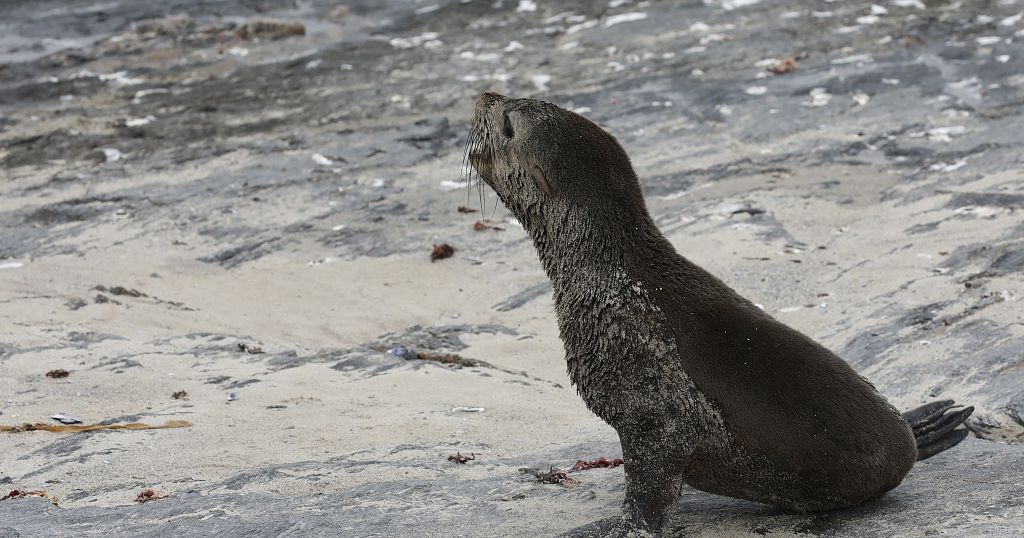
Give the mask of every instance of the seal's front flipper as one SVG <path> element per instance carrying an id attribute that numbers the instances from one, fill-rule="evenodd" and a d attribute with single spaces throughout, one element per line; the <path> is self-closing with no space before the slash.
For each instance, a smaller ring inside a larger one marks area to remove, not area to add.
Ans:
<path id="1" fill-rule="evenodd" d="M 926 459 L 958 444 L 966 437 L 969 432 L 965 429 L 955 429 L 970 416 L 974 409 L 971 405 L 964 408 L 957 406 L 953 400 L 944 400 L 931 403 L 907 412 L 903 414 L 903 418 L 910 424 L 915 437 L 918 453 L 918 461 Z"/>

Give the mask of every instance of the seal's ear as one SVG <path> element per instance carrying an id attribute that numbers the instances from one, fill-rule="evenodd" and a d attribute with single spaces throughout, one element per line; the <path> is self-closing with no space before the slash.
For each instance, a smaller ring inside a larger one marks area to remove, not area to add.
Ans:
<path id="1" fill-rule="evenodd" d="M 529 173 L 536 187 L 548 195 L 553 195 L 553 188 L 542 168 L 535 163 L 531 163 L 531 168 Z"/>

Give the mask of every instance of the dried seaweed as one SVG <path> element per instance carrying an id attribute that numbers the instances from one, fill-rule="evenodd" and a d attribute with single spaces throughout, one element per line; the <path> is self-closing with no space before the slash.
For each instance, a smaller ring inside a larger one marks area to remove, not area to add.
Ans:
<path id="1" fill-rule="evenodd" d="M 33 496 L 43 498 L 49 501 L 55 506 L 59 506 L 58 499 L 45 491 L 39 490 L 28 491 L 15 489 L 10 491 L 7 495 L 3 496 L 0 501 L 3 501 L 11 499 L 22 498 Z"/>
<path id="2" fill-rule="evenodd" d="M 587 460 L 578 460 L 574 466 L 568 471 L 569 473 L 596 468 L 614 468 L 624 463 L 624 460 L 620 458 L 616 458 L 610 459 L 603 456 L 595 460 L 585 461 Z"/>
<path id="3" fill-rule="evenodd" d="M 166 498 L 168 495 L 159 492 L 152 488 L 145 488 L 138 493 L 135 499 L 135 501 L 139 503 L 143 503 L 155 500 Z"/>
<path id="4" fill-rule="evenodd" d="M 0 432 L 13 433 L 32 431 L 46 431 L 60 433 L 75 433 L 100 430 L 135 430 L 180 428 L 189 427 L 193 424 L 183 420 L 169 420 L 162 424 L 156 425 L 141 423 L 99 424 L 87 425 L 55 425 L 43 423 L 26 423 L 11 426 L 5 425 L 0 425 Z"/>
<path id="5" fill-rule="evenodd" d="M 243 351 L 252 354 L 264 354 L 262 347 L 246 343 L 237 343 L 239 351 Z"/>
<path id="6" fill-rule="evenodd" d="M 467 455 L 462 455 L 459 451 L 455 454 L 447 456 L 448 461 L 454 462 L 460 464 L 465 464 L 469 461 L 475 460 L 475 456 L 479 454 L 471 453 Z"/>
<path id="7" fill-rule="evenodd" d="M 580 483 L 580 481 L 569 476 L 567 472 L 552 466 L 546 472 L 535 469 L 521 469 L 522 472 L 530 474 L 540 483 L 555 484 L 561 485 L 565 487 L 569 487 Z"/>
<path id="8" fill-rule="evenodd" d="M 434 244 L 433 250 L 431 254 L 431 261 L 434 262 L 438 260 L 449 258 L 455 253 L 455 248 L 445 243 L 438 245 Z"/>

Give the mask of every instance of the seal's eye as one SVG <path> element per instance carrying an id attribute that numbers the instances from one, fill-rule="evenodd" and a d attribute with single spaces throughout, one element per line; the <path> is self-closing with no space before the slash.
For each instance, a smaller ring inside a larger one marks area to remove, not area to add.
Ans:
<path id="1" fill-rule="evenodd" d="M 505 137 L 511 139 L 514 135 L 514 131 L 507 112 L 504 116 L 504 120 L 503 133 Z"/>

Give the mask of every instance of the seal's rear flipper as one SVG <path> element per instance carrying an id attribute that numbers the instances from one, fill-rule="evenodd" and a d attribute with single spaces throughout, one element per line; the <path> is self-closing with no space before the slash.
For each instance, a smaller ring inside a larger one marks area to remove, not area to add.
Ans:
<path id="1" fill-rule="evenodd" d="M 903 414 L 903 418 L 910 424 L 915 437 L 918 453 L 918 461 L 926 459 L 958 444 L 968 435 L 967 429 L 955 429 L 970 416 L 974 409 L 971 405 L 962 409 L 951 400 L 944 400 L 931 403 L 907 412 Z"/>
<path id="2" fill-rule="evenodd" d="M 930 444 L 924 445 L 918 445 L 918 461 L 924 460 L 960 443 L 969 433 L 967 429 L 954 429 Z"/>

